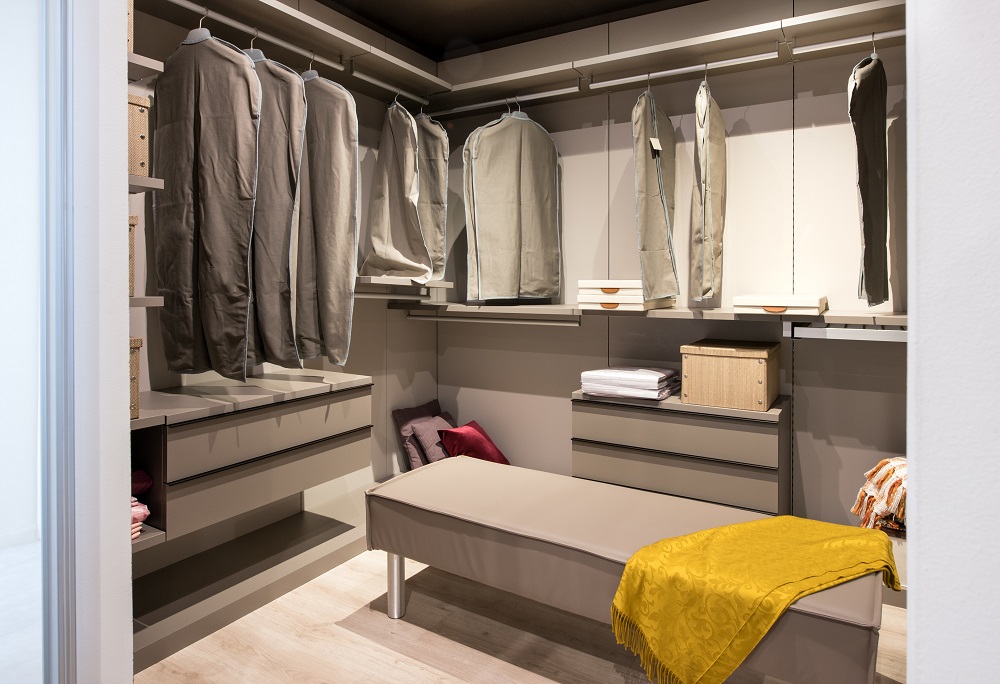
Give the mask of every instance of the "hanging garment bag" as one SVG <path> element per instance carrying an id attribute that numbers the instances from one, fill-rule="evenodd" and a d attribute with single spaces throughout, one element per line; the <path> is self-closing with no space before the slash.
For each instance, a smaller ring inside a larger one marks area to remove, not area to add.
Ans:
<path id="1" fill-rule="evenodd" d="M 889 300 L 887 233 L 887 164 L 886 111 L 887 81 L 883 64 L 875 54 L 855 66 L 849 81 L 849 112 L 855 135 L 857 155 L 859 203 L 863 250 L 859 288 L 859 298 L 866 298 L 870 307 Z"/>
<path id="2" fill-rule="evenodd" d="M 652 92 L 646 91 L 640 95 L 632 113 L 633 142 L 636 196 L 636 214 L 638 242 L 644 301 L 678 296 L 678 284 L 673 245 L 675 143 L 673 127 L 668 117 L 656 107 Z"/>
<path id="3" fill-rule="evenodd" d="M 230 379 L 245 380 L 250 298 L 250 253 L 256 188 L 258 131 L 261 103 L 261 86 L 250 59 L 236 47 L 212 37 L 206 29 L 196 29 L 164 63 L 164 70 L 156 82 L 154 173 L 164 179 L 164 189 L 154 196 L 154 242 L 158 292 L 165 299 L 159 315 L 167 366 L 173 372 L 192 373 L 213 370 Z"/>
<path id="4" fill-rule="evenodd" d="M 469 284 L 469 299 L 490 299 L 549 298 L 558 297 L 560 292 L 560 259 L 558 157 L 554 143 L 546 131 L 522 112 L 518 111 L 476 131 L 470 148 L 473 222 L 475 236 L 478 282 Z"/>
<path id="5" fill-rule="evenodd" d="M 290 262 L 293 227 L 307 113 L 304 84 L 299 74 L 279 63 L 265 59 L 259 49 L 250 53 L 262 86 L 262 112 L 259 141 L 258 178 L 252 247 L 253 275 L 253 314 L 251 324 L 256 333 L 250 337 L 249 365 L 258 364 L 266 361 L 288 368 L 302 367 L 296 346 L 292 319 Z"/>
<path id="6" fill-rule="evenodd" d="M 417 127 L 415 120 L 404 107 L 394 101 L 386 112 L 373 178 L 367 230 L 365 234 L 360 275 L 409 277 L 419 282 L 426 282 L 432 275 L 431 258 L 422 233 L 417 209 L 419 188 Z"/>
<path id="7" fill-rule="evenodd" d="M 463 192 L 466 220 L 467 262 L 467 300 L 479 300 L 478 246 L 476 242 L 475 217 L 475 193 L 473 181 L 472 152 L 473 143 L 483 126 L 474 130 L 467 139 L 463 147 Z"/>
<path id="8" fill-rule="evenodd" d="M 721 292 L 727 168 L 725 124 L 720 109 L 712 97 L 707 82 L 703 81 L 699 88 L 696 101 L 696 170 L 698 186 L 692 208 L 693 220 L 691 240 L 691 297 L 695 302 L 714 298 Z"/>
<path id="9" fill-rule="evenodd" d="M 332 364 L 344 365 L 347 360 L 350 342 L 357 263 L 359 175 L 358 126 L 355 102 L 350 93 L 340 85 L 319 77 L 314 70 L 303 74 L 308 108 L 304 157 L 302 162 L 296 305 L 296 336 L 299 352 L 303 359 L 325 355 Z"/>
<path id="10" fill-rule="evenodd" d="M 431 261 L 432 269 L 430 280 L 443 280 L 446 255 L 446 233 L 449 142 L 447 133 L 441 124 L 423 113 L 416 117 L 418 145 L 418 172 L 419 182 L 418 213 L 420 226 Z"/>

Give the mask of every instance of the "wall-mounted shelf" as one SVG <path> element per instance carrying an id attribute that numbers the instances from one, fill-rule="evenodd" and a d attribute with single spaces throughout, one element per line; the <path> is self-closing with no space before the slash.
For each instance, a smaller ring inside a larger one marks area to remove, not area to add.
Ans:
<path id="1" fill-rule="evenodd" d="M 581 310 L 575 306 L 554 304 L 546 305 L 469 305 L 449 303 L 445 304 L 408 307 L 408 320 L 415 320 L 445 322 L 466 322 L 561 326 L 569 326 L 578 327 L 581 323 Z"/>
<path id="2" fill-rule="evenodd" d="M 813 324 L 806 326 L 793 326 L 791 330 L 791 337 L 798 339 L 813 339 L 836 340 L 865 341 L 907 343 L 907 330 L 901 329 L 869 328 L 858 326 L 828 326 L 824 324 Z"/>
<path id="3" fill-rule="evenodd" d="M 288 369 L 267 365 L 263 372 L 248 379 L 247 383 L 220 378 L 208 380 L 197 379 L 196 383 L 163 390 L 140 392 L 140 416 L 131 420 L 131 429 L 136 430 L 166 424 L 170 425 L 283 402 L 371 385 L 371 377 L 308 369 Z"/>
<path id="4" fill-rule="evenodd" d="M 132 554 L 138 552 L 166 541 L 166 536 L 163 531 L 144 523 L 139 536 L 131 541 Z"/>
<path id="5" fill-rule="evenodd" d="M 163 64 L 161 61 L 133 53 L 129 52 L 127 55 L 128 71 L 128 80 L 130 83 L 142 80 L 159 75 L 163 70 Z"/>
<path id="6" fill-rule="evenodd" d="M 454 288 L 454 283 L 447 281 L 433 281 L 422 283 L 411 278 L 387 276 L 358 276 L 356 280 L 355 297 L 363 299 L 379 299 L 404 302 L 429 302 L 433 300 L 436 292 L 442 292 Z"/>
<path id="7" fill-rule="evenodd" d="M 205 8 L 209 10 L 207 25 L 214 33 L 221 23 L 229 24 L 217 32 L 223 37 L 235 37 L 234 31 L 238 31 L 245 42 L 258 30 L 264 51 L 271 52 L 270 47 L 276 47 L 279 54 L 293 45 L 298 53 L 314 54 L 325 62 L 335 65 L 340 73 L 331 77 L 353 89 L 383 97 L 394 89 L 405 90 L 420 96 L 449 91 L 452 85 L 433 73 L 315 17 L 298 10 L 279 0 L 200 0 L 196 3 L 185 0 L 135 0 L 136 10 L 181 26 L 196 27 Z M 289 45 L 271 46 L 265 33 Z M 326 8 L 314 2 L 316 12 L 322 14 Z M 373 93 L 372 84 L 376 81 L 376 89 Z"/>
<path id="8" fill-rule="evenodd" d="M 129 297 L 129 304 L 130 308 L 149 308 L 162 307 L 164 304 L 164 298 L 161 296 L 144 296 L 140 297 Z"/>
<path id="9" fill-rule="evenodd" d="M 905 0 L 879 0 L 851 6 L 656 44 L 554 65 L 543 66 L 488 78 L 453 84 L 449 93 L 433 98 L 433 106 L 448 106 L 507 97 L 513 100 L 516 95 L 557 88 L 579 77 L 596 91 L 632 89 L 644 86 L 649 73 L 651 82 L 658 83 L 699 77 L 706 63 L 713 73 L 727 73 L 790 63 L 792 45 L 800 49 L 794 56 L 794 61 L 818 58 L 851 51 L 862 52 L 866 49 L 853 39 L 889 31 L 891 35 L 880 38 L 879 47 L 887 47 L 902 44 L 905 25 Z M 577 97 L 578 93 L 566 93 L 561 99 Z M 787 43 L 788 49 L 778 49 L 781 43 Z M 441 112 L 442 117 L 459 112 Z"/>
<path id="10" fill-rule="evenodd" d="M 129 194 L 135 194 L 164 189 L 164 183 L 163 179 L 134 175 L 130 174 L 128 177 L 129 185 Z"/>

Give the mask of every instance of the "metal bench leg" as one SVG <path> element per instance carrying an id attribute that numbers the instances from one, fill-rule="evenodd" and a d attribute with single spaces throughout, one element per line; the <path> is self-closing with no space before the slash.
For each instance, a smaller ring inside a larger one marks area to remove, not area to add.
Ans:
<path id="1" fill-rule="evenodd" d="M 387 614 L 389 618 L 396 619 L 403 617 L 406 609 L 404 557 L 393 553 L 387 553 Z"/>

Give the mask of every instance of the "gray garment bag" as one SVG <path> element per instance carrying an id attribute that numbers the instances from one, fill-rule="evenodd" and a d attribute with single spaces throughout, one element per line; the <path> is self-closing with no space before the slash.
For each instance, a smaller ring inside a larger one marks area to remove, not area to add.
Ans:
<path id="1" fill-rule="evenodd" d="M 673 127 L 668 117 L 656 106 L 652 93 L 647 91 L 640 95 L 632 113 L 632 121 L 636 200 L 636 223 L 644 299 L 648 301 L 668 297 L 676 297 L 679 292 L 673 245 L 675 166 L 675 141 Z"/>
<path id="2" fill-rule="evenodd" d="M 158 292 L 165 299 L 159 315 L 168 369 L 182 374 L 213 370 L 228 378 L 245 381 L 250 299 L 250 255 L 256 193 L 258 129 L 261 107 L 261 86 L 250 59 L 236 47 L 212 37 L 206 29 L 196 29 L 164 63 L 164 70 L 156 82 L 154 174 L 164 179 L 164 189 L 154 195 L 154 244 Z"/>
<path id="3" fill-rule="evenodd" d="M 478 265 L 478 246 L 476 240 L 474 199 L 475 195 L 472 172 L 472 148 L 473 142 L 483 126 L 474 130 L 467 139 L 463 147 L 463 192 L 466 220 L 467 260 L 467 300 L 478 300 L 478 284 L 479 280 Z"/>
<path id="4" fill-rule="evenodd" d="M 536 298 L 552 298 L 560 295 L 560 249 L 558 155 L 553 141 L 546 131 L 522 112 L 517 111 L 475 131 L 468 149 L 468 161 L 472 196 L 465 199 L 473 214 L 471 228 L 475 235 L 470 242 L 470 261 L 475 258 L 477 279 L 473 282 L 473 267 L 469 268 L 468 298 L 474 300 Z"/>
<path id="5" fill-rule="evenodd" d="M 853 70 L 849 82 L 849 113 L 855 135 L 858 171 L 857 176 L 863 247 L 859 288 L 859 298 L 866 298 L 870 307 L 886 302 L 889 297 L 887 226 L 887 167 L 886 112 L 887 82 L 883 62 L 874 54 L 858 64 Z"/>
<path id="6" fill-rule="evenodd" d="M 303 73 L 309 113 L 306 125 L 305 150 L 302 165 L 296 301 L 296 333 L 299 352 L 303 359 L 325 355 L 332 364 L 345 365 L 350 345 L 357 263 L 359 179 L 358 123 L 355 102 L 350 93 L 340 85 L 319 77 L 315 70 Z"/>
<path id="7" fill-rule="evenodd" d="M 393 101 L 387 110 L 382 130 L 378 156 L 373 175 L 367 230 L 365 234 L 359 274 L 366 276 L 399 276 L 425 282 L 431 278 L 433 268 L 430 255 L 422 234 L 418 212 L 418 196 L 419 190 L 417 129 L 415 120 L 403 106 Z"/>
<path id="8" fill-rule="evenodd" d="M 714 298 L 722 291 L 723 242 L 727 177 L 726 136 L 725 124 L 721 111 L 711 95 L 707 82 L 703 81 L 699 88 L 696 101 L 696 173 L 698 187 L 692 204 L 691 273 L 690 296 L 695 302 Z"/>
<path id="9" fill-rule="evenodd" d="M 419 180 L 418 213 L 421 231 L 431 260 L 432 270 L 430 280 L 443 280 L 446 256 L 446 234 L 449 146 L 449 140 L 445 128 L 438 122 L 421 113 L 416 118 L 418 145 L 418 176 Z"/>
<path id="10" fill-rule="evenodd" d="M 264 59 L 260 50 L 253 50 L 251 56 L 261 83 L 263 99 L 259 141 L 258 179 L 252 248 L 253 276 L 253 313 L 248 366 L 266 362 L 289 368 L 301 367 L 293 330 L 291 292 L 291 245 L 307 113 L 304 84 L 300 75 L 280 63 Z"/>

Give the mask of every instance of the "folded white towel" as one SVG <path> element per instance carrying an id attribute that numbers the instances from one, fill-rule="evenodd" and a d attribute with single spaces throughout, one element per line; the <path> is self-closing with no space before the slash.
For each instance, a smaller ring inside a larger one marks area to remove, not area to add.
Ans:
<path id="1" fill-rule="evenodd" d="M 655 390 L 663 387 L 668 380 L 676 375 L 676 371 L 671 369 L 628 367 L 612 367 L 612 368 L 584 371 L 581 375 L 581 384 L 594 383 L 616 387 L 650 390 Z"/>

